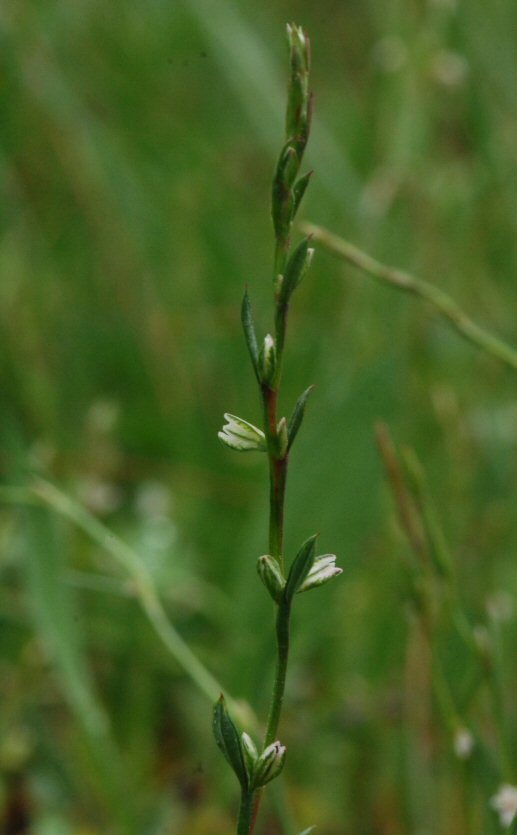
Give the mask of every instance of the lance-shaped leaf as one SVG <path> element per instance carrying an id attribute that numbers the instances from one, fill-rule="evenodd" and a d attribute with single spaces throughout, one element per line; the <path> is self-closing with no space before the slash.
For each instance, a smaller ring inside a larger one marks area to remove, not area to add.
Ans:
<path id="1" fill-rule="evenodd" d="M 315 830 L 316 827 L 315 826 L 311 826 L 299 834 L 302 835 L 308 835 Z"/>
<path id="2" fill-rule="evenodd" d="M 336 556 L 332 554 L 326 554 L 318 556 L 314 559 L 312 567 L 304 580 L 298 589 L 299 593 L 312 589 L 324 584 L 334 577 L 342 574 L 342 569 L 336 566 Z"/>
<path id="3" fill-rule="evenodd" d="M 316 540 L 317 540 L 318 534 L 312 536 L 302 545 L 295 558 L 290 569 L 285 588 L 284 595 L 285 601 L 290 604 L 294 596 L 301 586 L 309 573 L 312 567 L 314 561 Z"/>
<path id="4" fill-rule="evenodd" d="M 258 345 L 253 318 L 251 304 L 247 289 L 245 291 L 241 307 L 241 318 L 245 339 L 255 373 L 258 380 L 258 362 L 259 352 Z"/>
<path id="5" fill-rule="evenodd" d="M 297 180 L 293 187 L 292 220 L 296 216 L 308 185 L 312 176 L 313 172 L 310 171 Z"/>
<path id="6" fill-rule="evenodd" d="M 213 731 L 217 745 L 236 775 L 243 789 L 247 791 L 249 786 L 248 773 L 246 767 L 240 736 L 231 718 L 227 712 L 223 695 L 222 694 L 214 706 L 213 721 Z"/>
<path id="7" fill-rule="evenodd" d="M 222 430 L 218 432 L 218 436 L 223 443 L 234 450 L 241 451 L 266 451 L 267 446 L 265 436 L 263 432 L 252 424 L 239 417 L 225 412 L 225 420 L 227 421 Z"/>
<path id="8" fill-rule="evenodd" d="M 288 450 L 290 449 L 295 439 L 303 420 L 307 400 L 309 396 L 314 388 L 314 386 L 309 386 L 298 399 L 296 403 L 288 425 Z"/>
<path id="9" fill-rule="evenodd" d="M 311 236 L 308 236 L 300 242 L 289 259 L 285 271 L 280 290 L 279 304 L 284 305 L 288 303 L 291 295 L 300 284 L 310 266 L 315 249 L 310 248 Z"/>

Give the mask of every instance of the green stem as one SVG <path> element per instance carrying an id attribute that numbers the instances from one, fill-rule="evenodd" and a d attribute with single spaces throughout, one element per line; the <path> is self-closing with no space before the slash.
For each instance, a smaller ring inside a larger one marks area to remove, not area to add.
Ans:
<path id="1" fill-rule="evenodd" d="M 288 461 L 287 456 L 278 459 L 276 450 L 277 436 L 277 391 L 266 386 L 262 386 L 262 394 L 264 406 L 264 412 L 265 432 L 268 443 L 268 450 L 270 481 L 269 547 L 271 556 L 275 557 L 282 567 L 283 561 L 284 508 Z"/>
<path id="2" fill-rule="evenodd" d="M 275 332 L 276 340 L 277 362 L 277 369 L 275 379 L 275 385 L 277 388 L 280 382 L 284 348 L 287 326 L 288 304 L 284 303 L 283 304 L 277 303 L 275 319 Z"/>
<path id="3" fill-rule="evenodd" d="M 290 246 L 290 240 L 289 236 L 283 237 L 276 239 L 274 263 L 274 281 L 276 281 L 278 275 L 283 275 Z"/>
<path id="4" fill-rule="evenodd" d="M 242 789 L 237 831 L 237 835 L 249 835 L 251 830 L 253 806 L 253 793 L 243 790 Z"/>
<path id="5" fill-rule="evenodd" d="M 279 722 L 283 704 L 289 652 L 290 615 L 291 611 L 290 605 L 283 602 L 278 605 L 276 625 L 277 647 L 278 653 L 274 684 L 267 729 L 264 742 L 264 748 L 276 741 Z"/>
<path id="6" fill-rule="evenodd" d="M 389 267 L 377 261 L 351 244 L 321 228 L 310 224 L 303 224 L 302 228 L 305 233 L 313 235 L 314 240 L 320 243 L 332 252 L 377 280 L 414 295 L 430 303 L 452 326 L 463 338 L 517 372 L 517 350 L 478 325 L 469 318 L 455 301 L 440 289 L 429 283 L 400 270 Z"/>

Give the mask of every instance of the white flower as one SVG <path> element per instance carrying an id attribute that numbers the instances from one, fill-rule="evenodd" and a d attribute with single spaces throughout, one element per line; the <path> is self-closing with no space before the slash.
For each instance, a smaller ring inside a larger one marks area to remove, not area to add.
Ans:
<path id="1" fill-rule="evenodd" d="M 517 812 L 517 787 L 509 784 L 502 784 L 496 794 L 492 797 L 490 803 L 492 807 L 499 815 L 500 822 L 503 827 L 510 827 Z"/>
<path id="2" fill-rule="evenodd" d="M 462 760 L 468 759 L 472 753 L 475 743 L 472 733 L 465 727 L 461 727 L 456 730 L 453 743 L 456 756 Z"/>
<path id="3" fill-rule="evenodd" d="M 323 584 L 342 573 L 342 569 L 335 565 L 336 560 L 336 556 L 332 554 L 326 554 L 316 557 L 308 575 L 298 590 L 298 593 L 314 588 Z"/>
<path id="4" fill-rule="evenodd" d="M 266 440 L 263 432 L 252 424 L 232 414 L 225 413 L 224 417 L 227 422 L 218 434 L 221 441 L 231 448 L 240 451 L 249 451 L 253 450 L 266 451 Z"/>

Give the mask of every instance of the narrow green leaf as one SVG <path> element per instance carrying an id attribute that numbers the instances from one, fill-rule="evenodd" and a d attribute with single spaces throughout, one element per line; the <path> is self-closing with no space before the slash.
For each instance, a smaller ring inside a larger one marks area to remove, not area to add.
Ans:
<path id="1" fill-rule="evenodd" d="M 311 826 L 299 834 L 302 835 L 308 835 L 315 830 L 316 827 L 315 826 Z"/>
<path id="2" fill-rule="evenodd" d="M 314 561 L 316 541 L 319 534 L 315 534 L 308 539 L 301 547 L 292 564 L 286 584 L 284 597 L 289 604 L 309 573 Z"/>
<path id="3" fill-rule="evenodd" d="M 304 416 L 306 403 L 309 396 L 315 387 L 312 385 L 306 389 L 298 399 L 296 403 L 288 425 L 288 449 L 289 451 L 295 439 L 303 420 Z"/>
<path id="4" fill-rule="evenodd" d="M 227 712 L 223 695 L 222 694 L 214 706 L 213 723 L 213 730 L 216 743 L 236 775 L 243 789 L 248 791 L 248 776 L 240 736 L 231 718 Z"/>
<path id="5" fill-rule="evenodd" d="M 245 339 L 255 373 L 258 380 L 258 360 L 259 352 L 251 305 L 250 299 L 246 288 L 241 307 L 241 318 Z"/>
<path id="6" fill-rule="evenodd" d="M 304 195 L 313 173 L 313 171 L 310 171 L 295 182 L 293 189 L 293 196 L 292 219 L 296 216 Z"/>
<path id="7" fill-rule="evenodd" d="M 135 832 L 130 822 L 135 814 L 131 796 L 127 797 L 128 778 L 121 755 L 113 736 L 108 716 L 98 695 L 93 675 L 87 661 L 88 655 L 81 629 L 74 596 L 64 582 L 66 548 L 60 540 L 56 526 L 47 510 L 39 507 L 28 507 L 23 514 L 23 529 L 27 544 L 25 565 L 28 601 L 39 640 L 44 646 L 65 700 L 77 723 L 95 778 L 97 788 L 119 820 L 123 832 Z"/>
<path id="8" fill-rule="evenodd" d="M 311 236 L 308 236 L 300 242 L 289 259 L 286 268 L 280 291 L 279 304 L 287 304 L 292 294 L 302 280 L 310 265 L 314 250 L 310 248 Z"/>

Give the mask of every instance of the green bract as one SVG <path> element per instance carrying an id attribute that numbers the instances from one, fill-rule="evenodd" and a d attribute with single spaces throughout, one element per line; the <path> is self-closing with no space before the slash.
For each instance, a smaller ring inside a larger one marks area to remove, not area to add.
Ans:
<path id="1" fill-rule="evenodd" d="M 287 580 L 284 595 L 285 600 L 290 604 L 294 596 L 306 578 L 310 571 L 314 561 L 315 549 L 316 542 L 318 535 L 316 534 L 311 537 L 302 545 L 295 558 L 291 567 Z"/>
<path id="2" fill-rule="evenodd" d="M 214 707 L 213 722 L 213 730 L 216 743 L 235 773 L 243 789 L 247 790 L 249 785 L 249 780 L 240 738 L 238 732 L 225 707 L 224 697 L 222 695 Z"/>
<path id="3" fill-rule="evenodd" d="M 288 424 L 288 449 L 290 449 L 295 439 L 303 420 L 307 400 L 314 388 L 314 386 L 309 386 L 298 399 Z"/>

